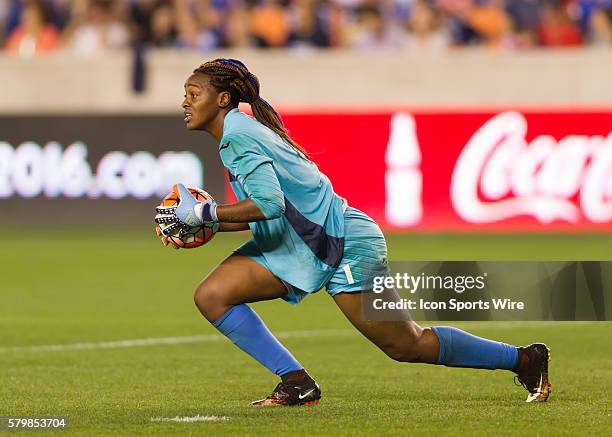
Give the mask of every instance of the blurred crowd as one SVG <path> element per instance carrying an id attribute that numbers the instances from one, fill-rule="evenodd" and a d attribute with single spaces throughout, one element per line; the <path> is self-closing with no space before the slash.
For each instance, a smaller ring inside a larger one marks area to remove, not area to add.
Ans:
<path id="1" fill-rule="evenodd" d="M 207 51 L 222 48 L 260 47 L 265 48 L 301 48 L 350 47 L 365 49 L 427 50 L 434 51 L 456 46 L 477 45 L 505 49 L 523 49 L 535 47 L 600 46 L 612 47 L 612 0 L 190 0 L 0 0 L 0 46 L 6 52 L 27 56 L 63 50 L 86 56 L 94 56 L 105 51 L 130 47 L 159 47 Z"/>

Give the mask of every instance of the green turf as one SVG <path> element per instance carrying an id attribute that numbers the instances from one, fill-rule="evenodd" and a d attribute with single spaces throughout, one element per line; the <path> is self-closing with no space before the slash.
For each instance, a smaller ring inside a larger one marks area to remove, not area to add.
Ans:
<path id="1" fill-rule="evenodd" d="M 525 391 L 513 385 L 511 373 L 493 372 L 395 363 L 357 335 L 324 293 L 318 293 L 294 308 L 280 301 L 254 305 L 273 331 L 283 333 L 308 330 L 332 330 L 328 334 L 283 340 L 323 386 L 324 399 L 316 408 L 280 409 L 256 409 L 248 407 L 248 402 L 271 391 L 276 379 L 225 340 L 187 344 L 135 347 L 119 349 L 46 352 L 0 351 L 0 415 L 69 415 L 72 431 L 80 434 L 155 435 L 290 435 L 430 434 L 458 435 L 610 435 L 612 428 L 612 402 L 608 391 L 612 383 L 612 325 L 608 323 L 456 323 L 475 333 L 514 343 L 526 343 L 537 339 L 547 342 L 554 349 L 551 369 L 554 394 L 546 405 L 525 405 Z M 192 291 L 197 281 L 246 236 L 219 235 L 211 245 L 194 251 L 171 251 L 143 232 L 120 231 L 71 233 L 57 231 L 2 232 L 0 303 L 0 347 L 59 344 L 210 334 L 216 332 L 198 314 L 192 302 Z M 390 259 L 610 259 L 612 235 L 547 235 L 543 236 L 453 235 L 409 235 L 389 237 Z M 150 423 L 152 417 L 196 416 L 227 416 L 228 421 L 189 423 Z"/>

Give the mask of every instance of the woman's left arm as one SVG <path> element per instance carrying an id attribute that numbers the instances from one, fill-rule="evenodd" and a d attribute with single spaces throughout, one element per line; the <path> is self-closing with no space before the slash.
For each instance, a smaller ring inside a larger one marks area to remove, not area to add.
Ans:
<path id="1" fill-rule="evenodd" d="M 266 220 L 265 216 L 253 200 L 249 198 L 233 204 L 218 205 L 216 211 L 219 222 L 224 223 L 246 223 L 255 221 Z"/>
<path id="2" fill-rule="evenodd" d="M 224 222 L 220 222 L 219 224 L 219 228 L 218 232 L 233 232 L 246 231 L 250 229 L 248 223 L 236 223 Z"/>
<path id="3" fill-rule="evenodd" d="M 273 166 L 271 162 L 266 162 L 259 165 L 245 176 L 238 175 L 238 180 L 241 184 L 248 198 L 234 204 L 227 205 L 218 205 L 216 210 L 217 218 L 220 222 L 235 223 L 244 223 L 272 219 L 280 217 L 284 213 L 285 207 L 285 199 Z"/>

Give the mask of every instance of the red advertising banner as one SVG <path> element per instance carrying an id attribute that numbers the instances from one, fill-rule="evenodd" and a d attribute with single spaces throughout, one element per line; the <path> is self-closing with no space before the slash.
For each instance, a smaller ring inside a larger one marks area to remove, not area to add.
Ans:
<path id="1" fill-rule="evenodd" d="M 516 111 L 453 113 L 400 110 L 379 113 L 284 113 L 284 120 L 293 137 L 311 153 L 313 159 L 331 180 L 337 193 L 347 198 L 350 204 L 366 212 L 386 229 L 443 231 L 448 230 L 595 231 L 612 229 L 612 111 L 558 112 Z"/>

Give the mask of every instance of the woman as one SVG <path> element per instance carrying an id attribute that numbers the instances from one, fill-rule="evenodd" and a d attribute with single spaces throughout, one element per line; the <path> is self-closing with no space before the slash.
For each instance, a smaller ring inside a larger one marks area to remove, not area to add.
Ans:
<path id="1" fill-rule="evenodd" d="M 35 55 L 51 53 L 58 49 L 59 43 L 59 35 L 54 26 L 48 23 L 48 10 L 45 4 L 38 0 L 30 0 L 25 5 L 21 13 L 19 26 L 11 33 L 7 41 L 5 49 L 7 52 L 17 54 L 23 57 L 31 57 Z"/>
<path id="2" fill-rule="evenodd" d="M 200 311 L 219 331 L 281 379 L 271 395 L 252 405 L 315 405 L 322 395 L 319 386 L 287 349 L 283 347 L 246 303 L 281 298 L 294 304 L 324 286 L 344 314 L 359 331 L 389 356 L 397 361 L 439 364 L 448 366 L 511 370 L 516 372 L 520 381 L 531 392 L 527 401 L 545 401 L 550 391 L 548 380 L 548 349 L 542 343 L 520 348 L 480 338 L 451 327 L 423 328 L 409 318 L 406 311 L 396 315 L 396 321 L 364 321 L 362 314 L 363 301 L 372 293 L 374 278 L 388 275 L 387 250 L 384 236 L 374 221 L 335 194 L 328 178 L 321 173 L 302 148 L 290 138 L 275 110 L 259 96 L 259 82 L 241 61 L 230 59 L 217 59 L 200 65 L 186 81 L 183 106 L 187 129 L 206 131 L 219 141 L 219 152 L 239 202 L 228 205 L 218 205 L 213 201 L 198 203 L 181 184 L 176 187 L 181 196 L 179 207 L 158 207 L 156 223 L 174 223 L 165 230 L 169 233 L 184 226 L 197 226 L 206 223 L 218 223 L 221 231 L 251 230 L 253 238 L 229 256 L 200 283 L 195 292 L 195 303 Z M 254 119 L 238 110 L 239 102 L 250 103 Z M 389 299 L 397 299 L 393 289 L 382 294 Z M 166 246 L 169 240 L 157 228 Z"/>

